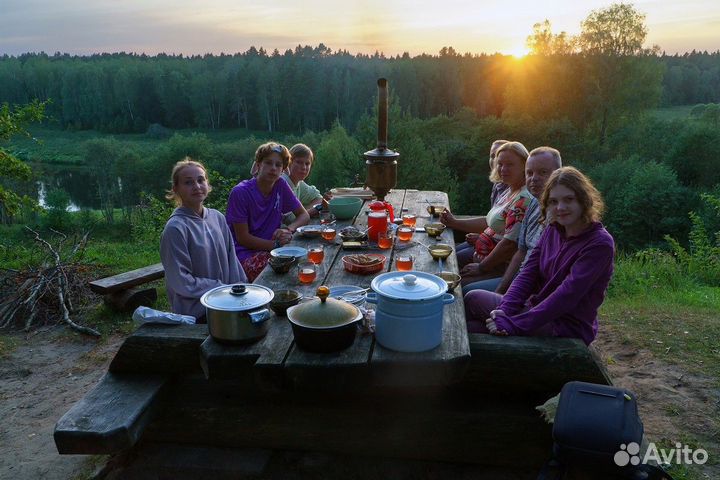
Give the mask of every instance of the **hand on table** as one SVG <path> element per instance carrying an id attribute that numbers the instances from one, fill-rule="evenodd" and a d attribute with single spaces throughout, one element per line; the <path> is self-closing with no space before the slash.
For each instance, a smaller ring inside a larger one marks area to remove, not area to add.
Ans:
<path id="1" fill-rule="evenodd" d="M 291 241 L 293 235 L 289 229 L 285 228 L 277 228 L 273 234 L 272 240 L 277 240 L 281 245 L 285 245 Z"/>

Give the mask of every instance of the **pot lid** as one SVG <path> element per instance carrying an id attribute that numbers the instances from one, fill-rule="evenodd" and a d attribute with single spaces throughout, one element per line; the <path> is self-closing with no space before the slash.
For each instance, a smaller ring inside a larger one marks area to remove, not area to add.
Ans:
<path id="1" fill-rule="evenodd" d="M 320 286 L 317 290 L 317 295 L 319 298 L 291 307 L 287 312 L 288 319 L 292 322 L 303 327 L 312 328 L 331 328 L 340 327 L 356 321 L 362 319 L 362 314 L 359 308 L 347 302 L 328 297 L 330 290 L 327 286 Z"/>
<path id="2" fill-rule="evenodd" d="M 427 300 L 436 298 L 444 294 L 448 288 L 447 282 L 441 278 L 424 272 L 415 271 L 409 272 L 397 272 L 389 272 L 379 275 L 372 280 L 371 287 L 374 291 L 381 295 L 395 299 L 410 300 Z"/>
<path id="3" fill-rule="evenodd" d="M 274 294 L 272 290 L 264 286 L 253 284 L 236 284 L 232 285 L 224 285 L 208 291 L 201 298 L 201 302 L 205 307 L 217 310 L 226 311 L 245 311 L 252 310 L 265 305 L 274 298 Z"/>

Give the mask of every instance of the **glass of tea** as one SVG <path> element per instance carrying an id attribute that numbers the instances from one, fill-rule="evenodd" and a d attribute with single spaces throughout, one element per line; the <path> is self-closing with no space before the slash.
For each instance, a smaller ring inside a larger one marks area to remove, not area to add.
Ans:
<path id="1" fill-rule="evenodd" d="M 329 242 L 333 241 L 335 239 L 336 235 L 336 230 L 335 228 L 330 226 L 326 226 L 321 232 L 322 238 Z"/>
<path id="2" fill-rule="evenodd" d="M 416 215 L 414 214 L 404 214 L 402 217 L 403 225 L 411 227 L 414 227 L 416 223 Z"/>
<path id="3" fill-rule="evenodd" d="M 309 247 L 308 254 L 308 259 L 313 263 L 317 265 L 321 264 L 324 258 L 324 249 L 323 245 L 317 244 Z"/>
<path id="4" fill-rule="evenodd" d="M 410 226 L 403 225 L 397 229 L 397 234 L 398 238 L 402 241 L 408 241 L 412 239 L 413 234 L 413 230 Z"/>
<path id="5" fill-rule="evenodd" d="M 387 231 L 383 232 L 378 232 L 378 247 L 385 250 L 391 248 L 393 244 L 394 237 L 392 231 Z"/>
<path id="6" fill-rule="evenodd" d="M 303 261 L 298 264 L 298 278 L 301 284 L 308 284 L 313 282 L 316 278 L 318 269 L 317 265 L 311 261 Z"/>
<path id="7" fill-rule="evenodd" d="M 400 253 L 396 258 L 396 267 L 398 271 L 408 271 L 412 270 L 414 260 L 414 256 L 410 254 L 404 253 Z"/>

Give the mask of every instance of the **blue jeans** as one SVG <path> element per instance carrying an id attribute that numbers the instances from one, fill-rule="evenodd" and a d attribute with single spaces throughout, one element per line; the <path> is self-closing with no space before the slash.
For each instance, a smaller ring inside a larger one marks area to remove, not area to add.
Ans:
<path id="1" fill-rule="evenodd" d="M 463 295 L 467 294 L 470 290 L 484 290 L 494 292 L 500 283 L 503 277 L 498 277 L 494 278 L 491 278 L 471 283 L 463 287 L 462 290 Z"/>

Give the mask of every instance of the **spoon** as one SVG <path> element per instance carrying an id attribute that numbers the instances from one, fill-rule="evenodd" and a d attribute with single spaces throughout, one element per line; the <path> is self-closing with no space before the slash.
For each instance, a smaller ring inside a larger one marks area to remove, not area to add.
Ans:
<path id="1" fill-rule="evenodd" d="M 371 288 L 365 288 L 361 289 L 349 291 L 335 297 L 333 297 L 339 300 L 347 301 L 352 303 L 351 299 L 356 300 L 360 298 L 362 294 L 368 292 Z"/>
<path id="2" fill-rule="evenodd" d="M 431 248 L 423 243 L 418 241 L 415 241 L 415 243 L 421 245 L 426 248 L 429 252 L 431 252 Z"/>

